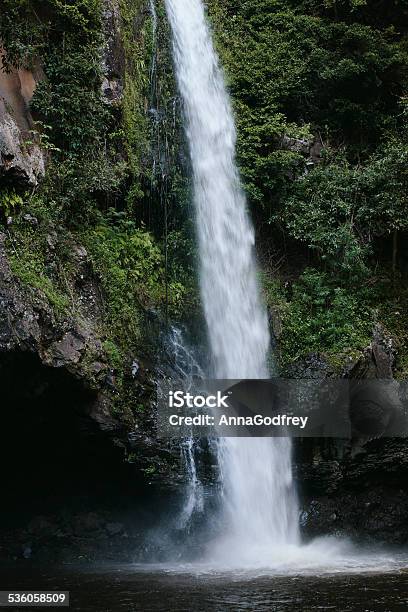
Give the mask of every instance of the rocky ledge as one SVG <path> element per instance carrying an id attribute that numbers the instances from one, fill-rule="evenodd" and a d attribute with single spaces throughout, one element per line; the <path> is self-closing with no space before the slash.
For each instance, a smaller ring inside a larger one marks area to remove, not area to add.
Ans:
<path id="1" fill-rule="evenodd" d="M 408 540 L 408 443 L 406 437 L 388 437 L 386 429 L 381 428 L 376 434 L 366 435 L 354 428 L 352 439 L 308 439 L 298 440 L 295 445 L 295 472 L 301 498 L 301 524 L 303 533 L 306 538 L 329 534 L 351 537 L 362 542 L 382 542 L 394 545 L 405 544 Z M 350 380 L 387 380 L 394 386 L 393 370 L 396 354 L 393 342 L 378 324 L 374 330 L 372 343 L 363 353 L 359 359 L 345 366 L 342 375 Z M 310 356 L 303 364 L 297 364 L 297 373 L 306 372 L 306 377 L 326 378 L 334 375 L 322 356 Z M 408 413 L 408 401 L 405 385 L 400 385 L 398 397 L 391 408 L 405 415 L 405 421 Z"/>

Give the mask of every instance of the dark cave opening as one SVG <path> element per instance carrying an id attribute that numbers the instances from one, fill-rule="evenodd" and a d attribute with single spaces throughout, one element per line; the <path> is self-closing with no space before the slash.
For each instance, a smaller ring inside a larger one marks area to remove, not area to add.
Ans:
<path id="1" fill-rule="evenodd" d="M 152 526 L 157 514 L 157 493 L 134 467 L 125 461 L 124 450 L 115 440 L 111 432 L 104 432 L 90 415 L 97 396 L 65 369 L 44 366 L 37 355 L 27 352 L 9 352 L 0 355 L 0 378 L 2 391 L 0 445 L 2 496 L 2 519 L 0 527 L 0 558 L 19 558 L 26 550 L 33 559 L 37 553 L 54 546 L 55 550 L 69 549 L 65 556 L 71 559 L 79 557 L 82 550 L 91 558 L 98 554 L 103 558 L 108 544 L 111 550 L 116 536 L 115 551 L 131 550 L 144 531 Z"/>

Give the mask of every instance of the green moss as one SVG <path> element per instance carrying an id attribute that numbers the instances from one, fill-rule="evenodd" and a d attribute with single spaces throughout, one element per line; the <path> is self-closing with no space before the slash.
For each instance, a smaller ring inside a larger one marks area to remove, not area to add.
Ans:
<path id="1" fill-rule="evenodd" d="M 99 274 L 106 299 L 106 330 L 115 345 L 130 350 L 134 349 L 141 336 L 140 323 L 143 309 L 159 304 L 164 298 L 164 281 L 163 260 L 160 250 L 149 233 L 123 221 L 117 225 L 100 225 L 83 233 L 81 237 L 92 259 L 95 271 Z M 116 362 L 118 354 L 114 354 Z"/>
<path id="2" fill-rule="evenodd" d="M 25 252 L 22 257 L 12 256 L 10 259 L 11 272 L 24 284 L 28 286 L 39 290 L 47 299 L 57 314 L 62 315 L 66 314 L 69 306 L 69 301 L 67 296 L 62 293 L 46 275 L 44 268 L 44 263 L 38 258 L 36 258 L 37 254 L 33 252 Z"/>
<path id="3" fill-rule="evenodd" d="M 262 284 L 266 301 L 280 321 L 279 337 L 277 343 L 279 363 L 283 370 L 292 363 L 312 353 L 323 354 L 332 367 L 334 372 L 340 374 L 347 363 L 355 361 L 361 356 L 362 352 L 371 342 L 374 325 L 378 323 L 383 326 L 387 336 L 391 337 L 396 351 L 395 377 L 406 380 L 408 372 L 408 292 L 401 278 L 393 278 L 392 271 L 383 267 L 370 282 L 359 286 L 345 283 L 331 275 L 308 268 L 296 280 L 284 282 L 267 274 L 262 274 Z"/>
<path id="4" fill-rule="evenodd" d="M 132 1 L 128 0 L 120 0 L 121 34 L 125 55 L 125 65 L 123 111 L 123 127 L 127 154 L 129 161 L 132 178 L 132 185 L 127 199 L 132 208 L 135 200 L 143 195 L 141 183 L 142 167 L 142 160 L 146 155 L 148 147 L 148 121 L 147 117 L 148 91 L 149 80 L 148 75 L 148 51 L 151 32 L 149 30 L 149 21 L 142 17 L 144 5 L 143 0 Z M 139 27 L 135 28 L 137 22 Z"/>
<path id="5" fill-rule="evenodd" d="M 47 236 L 54 231 L 48 219 L 37 218 L 37 225 L 33 226 L 26 222 L 18 215 L 14 220 L 13 226 L 6 244 L 12 273 L 26 287 L 39 292 L 49 303 L 57 318 L 62 318 L 68 315 L 72 304 L 69 288 L 70 264 L 63 251 L 63 246 L 60 245 L 57 255 L 53 254 L 52 262 L 50 258 L 49 247 L 47 243 Z M 39 213 L 41 209 L 33 207 L 32 212 Z"/>
<path id="6" fill-rule="evenodd" d="M 266 283 L 267 302 L 279 311 L 282 322 L 282 334 L 279 339 L 280 361 L 283 367 L 311 353 L 324 353 L 334 366 L 339 361 L 345 362 L 350 355 L 355 355 L 369 344 L 374 320 L 374 310 L 367 302 L 367 297 L 363 293 L 351 292 L 348 287 L 343 287 L 328 275 L 313 269 L 307 269 L 290 287 L 284 288 L 277 282 L 270 281 Z"/>
<path id="7" fill-rule="evenodd" d="M 116 344 L 111 340 L 105 340 L 103 343 L 103 347 L 108 359 L 109 364 L 116 369 L 121 369 L 123 362 L 123 356 L 120 350 Z"/>

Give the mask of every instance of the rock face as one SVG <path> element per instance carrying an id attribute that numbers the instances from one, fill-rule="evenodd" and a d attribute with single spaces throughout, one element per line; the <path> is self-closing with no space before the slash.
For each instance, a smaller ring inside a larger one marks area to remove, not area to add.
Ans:
<path id="1" fill-rule="evenodd" d="M 30 353 L 37 356 L 44 367 L 60 368 L 66 370 L 74 378 L 82 381 L 84 389 L 93 390 L 95 395 L 93 411 L 98 404 L 105 407 L 108 399 L 103 387 L 108 368 L 102 344 L 95 330 L 101 313 L 92 320 L 83 316 L 85 312 L 78 311 L 78 318 L 72 316 L 62 320 L 57 320 L 51 307 L 40 291 L 36 292 L 25 290 L 12 275 L 5 246 L 5 235 L 0 232 L 0 357 L 22 353 Z M 78 264 L 78 275 L 88 279 L 88 298 L 93 300 L 95 310 L 100 299 L 96 282 L 92 277 L 90 264 L 86 259 Z M 114 428 L 118 425 L 111 417 L 104 425 Z M 92 367 L 93 362 L 100 364 L 96 376 Z M 89 294 L 93 294 L 92 299 Z"/>
<path id="2" fill-rule="evenodd" d="M 0 231 L 0 373 L 3 360 L 10 367 L 10 360 L 16 356 L 31 357 L 42 367 L 45 379 L 54 370 L 59 370 L 72 379 L 73 384 L 79 384 L 86 397 L 86 415 L 103 432 L 109 432 L 115 443 L 120 442 L 124 455 L 144 446 L 145 454 L 141 453 L 138 458 L 142 466 L 147 462 L 150 467 L 157 457 L 155 453 L 167 457 L 166 444 L 155 439 L 153 411 L 154 407 L 154 385 L 145 366 L 131 358 L 125 371 L 127 387 L 126 394 L 129 400 L 129 410 L 124 414 L 114 417 L 116 400 L 118 396 L 114 371 L 111 366 L 100 336 L 100 325 L 105 315 L 101 288 L 85 249 L 64 234 L 65 245 L 69 244 L 75 260 L 75 274 L 70 280 L 69 292 L 74 306 L 59 318 L 40 289 L 23 286 L 11 272 L 6 245 L 6 235 Z M 54 249 L 58 240 L 58 234 L 53 239 L 50 250 Z M 139 403 L 146 408 L 142 413 L 136 413 Z M 15 376 L 24 376 L 17 371 Z M 131 413 L 133 403 L 135 414 Z M 163 469 L 167 469 L 164 460 Z"/>
<path id="3" fill-rule="evenodd" d="M 35 143 L 33 135 L 34 124 L 28 107 L 34 93 L 36 82 L 42 77 L 40 68 L 34 72 L 23 69 L 12 69 L 6 73 L 2 63 L 2 54 L 0 50 L 0 176 L 6 176 L 15 181 L 20 181 L 26 184 L 36 185 L 39 178 L 44 175 L 45 165 L 45 156 L 39 145 Z"/>
<path id="4" fill-rule="evenodd" d="M 122 100 L 124 87 L 123 84 L 123 76 L 125 72 L 124 57 L 124 52 L 120 34 L 120 12 L 118 0 L 105 0 L 103 13 L 104 21 L 104 38 L 105 42 L 103 51 L 102 64 L 102 72 L 104 76 L 101 88 L 104 101 L 108 104 L 115 105 L 119 104 Z"/>
<path id="5" fill-rule="evenodd" d="M 349 491 L 338 497 L 326 497 L 313 500 L 301 514 L 301 524 L 304 531 L 310 538 L 324 534 L 351 537 L 355 541 L 361 541 L 367 543 L 382 542 L 393 545 L 403 545 L 408 541 L 408 537 L 406 524 L 408 519 L 408 496 L 406 491 L 382 487 L 377 487 L 363 492 Z"/>
<path id="6" fill-rule="evenodd" d="M 297 153 L 305 157 L 306 161 L 306 168 L 309 169 L 321 161 L 321 157 L 323 148 L 323 145 L 319 137 L 317 137 L 310 139 L 305 139 L 295 138 L 284 135 L 281 140 L 280 145 L 282 149 Z"/>
<path id="7" fill-rule="evenodd" d="M 37 515 L 25 525 L 24 529 L 10 534 L 9 539 L 2 541 L 2 547 L 0 551 L 0 562 L 12 558 L 16 561 L 29 559 L 34 563 L 75 563 L 87 561 L 94 561 L 105 562 L 109 560 L 125 562 L 132 562 L 141 546 L 143 541 L 140 532 L 131 521 L 127 521 L 127 525 L 116 522 L 109 522 L 113 511 L 98 511 L 79 511 L 72 513 L 66 511 L 49 515 Z"/>
<path id="8" fill-rule="evenodd" d="M 387 437 L 386 426 L 374 435 L 364 435 L 355 427 L 352 440 L 326 439 L 302 439 L 295 443 L 295 472 L 301 498 L 301 527 L 306 537 L 328 534 L 347 536 L 366 542 L 378 541 L 393 544 L 400 544 L 408 542 L 408 443 L 406 438 Z M 386 335 L 380 325 L 374 329 L 372 342 L 359 360 L 345 367 L 343 375 L 350 379 L 364 381 L 388 379 L 393 386 L 392 369 L 395 358 L 393 343 Z M 405 414 L 407 403 L 406 394 L 403 386 L 399 397 L 391 403 L 391 409 Z M 305 371 L 316 375 L 319 371 L 321 379 L 330 374 L 324 366 L 310 368 L 310 361 L 315 366 L 319 361 L 315 357 L 305 364 Z M 373 398 L 382 409 L 385 399 L 380 396 Z"/>
<path id="9" fill-rule="evenodd" d="M 101 291 L 85 249 L 73 241 L 70 247 L 76 258 L 76 274 L 71 281 L 70 291 L 75 307 L 63 316 L 57 316 L 40 289 L 25 286 L 11 273 L 5 235 L 0 232 L 0 379 L 2 387 L 0 446 L 0 462 L 8 468 L 2 475 L 3 492 L 11 525 L 0 524 L 0 562 L 14 559 L 50 560 L 101 559 L 132 560 L 137 546 L 141 545 L 142 519 L 137 513 L 138 504 L 159 490 L 170 497 L 183 482 L 179 449 L 156 437 L 154 425 L 154 385 L 143 361 L 131 359 L 120 394 L 116 382 L 116 373 L 110 365 L 99 334 L 99 324 L 105 314 Z M 39 506 L 45 519 L 31 524 L 26 515 L 37 516 Z M 123 516 L 126 512 L 131 517 L 129 530 L 123 526 Z M 102 521 L 92 518 L 105 508 L 107 517 Z M 50 242 L 50 249 L 58 244 L 58 233 Z M 117 399 L 127 401 L 126 410 L 121 409 Z"/>

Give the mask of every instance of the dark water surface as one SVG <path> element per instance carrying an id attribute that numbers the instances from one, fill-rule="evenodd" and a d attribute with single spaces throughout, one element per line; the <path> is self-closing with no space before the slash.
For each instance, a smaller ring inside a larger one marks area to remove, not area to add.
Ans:
<path id="1" fill-rule="evenodd" d="M 71 610 L 78 611 L 107 612 L 138 611 L 183 612 L 206 611 L 315 611 L 319 610 L 385 612 L 408 610 L 408 573 L 405 569 L 387 573 L 321 575 L 271 576 L 254 577 L 250 579 L 228 575 L 205 574 L 197 575 L 136 568 L 128 566 L 87 569 L 78 568 L 35 571 L 20 567 L 10 570 L 1 570 L 1 590 L 70 590 Z"/>

